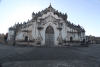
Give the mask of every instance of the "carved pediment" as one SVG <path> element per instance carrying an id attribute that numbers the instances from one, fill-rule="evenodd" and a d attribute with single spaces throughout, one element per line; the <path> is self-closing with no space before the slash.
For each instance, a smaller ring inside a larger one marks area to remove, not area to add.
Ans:
<path id="1" fill-rule="evenodd" d="M 56 15 L 55 16 L 53 12 L 49 12 L 46 14 L 41 15 L 43 16 L 36 18 L 39 19 L 45 19 L 49 17 L 50 17 L 57 19 L 62 20 L 64 19 L 60 18 Z"/>
<path id="2" fill-rule="evenodd" d="M 59 16 L 52 14 L 54 13 L 47 13 L 47 14 L 43 16 L 38 18 L 39 21 L 40 19 L 41 24 L 45 25 L 47 22 L 51 22 L 55 24 L 56 26 L 58 22 L 62 23 L 63 19 L 58 17 Z M 45 17 L 44 18 L 44 16 L 45 16 Z"/>

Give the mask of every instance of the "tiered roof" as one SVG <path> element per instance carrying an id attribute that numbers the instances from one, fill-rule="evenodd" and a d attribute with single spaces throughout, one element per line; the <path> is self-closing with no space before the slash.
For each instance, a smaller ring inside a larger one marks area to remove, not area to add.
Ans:
<path id="1" fill-rule="evenodd" d="M 75 25 L 69 21 L 67 19 L 67 14 L 65 13 L 66 14 L 59 12 L 57 11 L 59 10 L 54 9 L 51 5 L 51 3 L 48 8 L 45 9 L 40 12 L 40 10 L 38 13 L 34 13 L 33 11 L 32 16 L 32 20 L 27 22 L 25 22 L 22 24 L 23 23 L 19 24 L 20 23 L 13 25 L 15 26 L 8 28 L 11 29 L 15 29 L 19 27 L 19 28 L 23 28 L 21 27 L 25 28 L 27 25 L 27 23 L 31 22 L 33 20 L 37 20 L 37 18 L 42 16 L 43 14 L 47 14 L 47 12 L 52 12 L 60 18 L 61 18 L 65 21 L 67 26 L 80 32 L 85 32 L 85 30 L 79 25 Z"/>

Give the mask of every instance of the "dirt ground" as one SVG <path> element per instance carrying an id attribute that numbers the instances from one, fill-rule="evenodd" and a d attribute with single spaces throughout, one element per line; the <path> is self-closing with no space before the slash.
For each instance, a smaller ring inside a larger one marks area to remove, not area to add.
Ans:
<path id="1" fill-rule="evenodd" d="M 2 67 L 100 67 L 100 44 L 92 44 L 88 46 L 90 47 L 45 47 L 47 46 L 43 47 L 39 47 L 23 46 L 15 46 L 3 44 L 0 44 L 0 63 Z"/>

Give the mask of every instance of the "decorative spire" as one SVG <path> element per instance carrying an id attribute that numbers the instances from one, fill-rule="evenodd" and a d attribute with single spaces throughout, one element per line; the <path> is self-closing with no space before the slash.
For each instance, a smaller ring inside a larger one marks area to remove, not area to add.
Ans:
<path id="1" fill-rule="evenodd" d="M 51 2 L 50 4 L 50 13 L 51 11 Z"/>
<path id="2" fill-rule="evenodd" d="M 50 1 L 50 5 L 51 7 L 51 3 Z"/>
<path id="3" fill-rule="evenodd" d="M 51 2 L 49 8 L 50 6 L 50 23 L 51 21 Z"/>
<path id="4" fill-rule="evenodd" d="M 53 7 L 51 5 L 51 1 L 49 7 L 49 8 Z"/>

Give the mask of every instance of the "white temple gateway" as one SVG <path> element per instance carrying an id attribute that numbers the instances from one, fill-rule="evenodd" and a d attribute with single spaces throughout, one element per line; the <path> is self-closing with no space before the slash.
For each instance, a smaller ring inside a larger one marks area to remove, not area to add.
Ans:
<path id="1" fill-rule="evenodd" d="M 37 45 L 67 45 L 69 43 L 79 43 L 85 39 L 85 30 L 80 27 L 80 25 L 76 25 L 67 20 L 67 14 L 63 14 L 57 10 L 52 7 L 50 3 L 50 6 L 47 8 L 43 10 L 42 11 L 35 14 L 33 11 L 32 15 L 32 19 L 27 21 L 28 22 L 25 22 L 22 24 L 23 23 L 19 24 L 19 23 L 14 25 L 14 26 L 9 28 L 8 39 L 7 38 L 8 44 L 12 44 L 14 43 L 19 44 Z"/>

